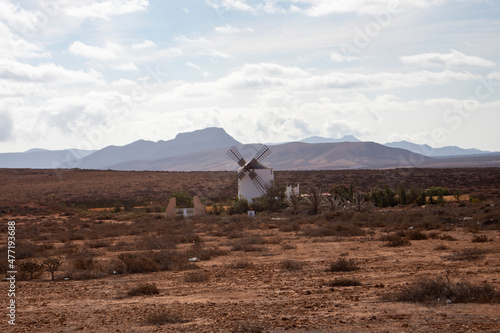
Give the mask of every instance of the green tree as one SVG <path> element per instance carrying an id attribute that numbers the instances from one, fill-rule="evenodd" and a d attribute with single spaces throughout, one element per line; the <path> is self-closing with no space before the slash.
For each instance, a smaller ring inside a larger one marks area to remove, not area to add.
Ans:
<path id="1" fill-rule="evenodd" d="M 193 197 L 188 193 L 184 192 L 181 190 L 171 193 L 171 197 L 175 197 L 176 199 L 176 203 L 179 208 L 191 208 L 194 206 L 193 203 Z"/>

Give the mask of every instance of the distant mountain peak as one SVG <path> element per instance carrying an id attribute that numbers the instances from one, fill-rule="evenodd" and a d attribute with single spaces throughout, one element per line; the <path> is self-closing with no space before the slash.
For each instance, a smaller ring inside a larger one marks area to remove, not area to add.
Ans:
<path id="1" fill-rule="evenodd" d="M 337 139 L 318 136 L 314 136 L 306 138 L 302 140 L 300 140 L 300 142 L 316 144 L 314 143 L 330 143 L 351 142 L 362 142 L 354 136 L 352 135 L 346 135 L 342 137 Z"/>
<path id="2" fill-rule="evenodd" d="M 394 148 L 399 148 L 409 150 L 409 151 L 431 157 L 440 157 L 457 156 L 472 155 L 487 154 L 492 152 L 483 151 L 476 149 L 465 149 L 455 146 L 447 146 L 439 148 L 434 148 L 426 144 L 417 144 L 406 141 L 399 141 L 397 142 L 384 143 L 384 146 Z"/>
<path id="3" fill-rule="evenodd" d="M 222 128 L 216 127 L 210 127 L 202 129 L 196 130 L 189 132 L 182 132 L 177 134 L 175 138 L 176 139 L 185 137 L 189 136 L 206 135 L 228 135 L 226 131 Z"/>

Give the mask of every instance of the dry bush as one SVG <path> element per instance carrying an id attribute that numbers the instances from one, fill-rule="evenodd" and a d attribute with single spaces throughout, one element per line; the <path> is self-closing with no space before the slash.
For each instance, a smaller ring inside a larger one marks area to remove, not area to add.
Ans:
<path id="1" fill-rule="evenodd" d="M 324 284 L 331 287 L 340 287 L 357 286 L 361 286 L 361 282 L 359 280 L 350 278 L 340 278 L 333 280 L 326 283 Z"/>
<path id="2" fill-rule="evenodd" d="M 343 237 L 351 237 L 362 236 L 367 235 L 365 231 L 359 227 L 353 224 L 339 223 L 330 223 L 314 228 L 309 226 L 302 229 L 302 235 L 309 237 L 328 237 L 332 236 Z"/>
<path id="3" fill-rule="evenodd" d="M 410 285 L 404 286 L 398 291 L 385 295 L 384 299 L 393 300 L 400 302 L 425 303 L 446 303 L 448 299 L 453 303 L 500 303 L 500 292 L 496 291 L 490 284 L 484 284 L 480 286 L 473 285 L 467 282 L 455 283 L 439 278 L 423 278 Z"/>
<path id="4" fill-rule="evenodd" d="M 177 245 L 182 242 L 179 236 L 163 234 L 159 236 L 155 235 L 144 235 L 141 240 L 137 242 L 137 249 L 153 250 L 166 249 L 176 249 Z"/>
<path id="5" fill-rule="evenodd" d="M 231 251 L 257 252 L 261 252 L 266 250 L 265 248 L 256 246 L 254 245 L 259 245 L 266 244 L 266 240 L 260 237 L 249 237 L 240 239 L 237 240 L 232 242 L 231 245 Z"/>
<path id="6" fill-rule="evenodd" d="M 21 245 L 16 247 L 16 259 L 29 259 L 40 255 L 42 251 L 39 251 L 39 246 L 29 241 L 24 241 Z"/>
<path id="7" fill-rule="evenodd" d="M 285 259 L 280 262 L 280 266 L 284 269 L 291 271 L 293 271 L 302 270 L 305 265 L 305 263 L 289 259 Z"/>
<path id="8" fill-rule="evenodd" d="M 282 223 L 278 224 L 278 230 L 281 232 L 296 232 L 300 231 L 301 227 L 300 224 L 296 221 L 287 221 L 286 223 Z"/>
<path id="9" fill-rule="evenodd" d="M 144 273 L 158 271 L 159 267 L 158 265 L 150 256 L 142 254 L 134 253 L 123 253 L 118 255 L 118 257 L 126 266 L 126 271 L 129 273 Z"/>
<path id="10" fill-rule="evenodd" d="M 191 272 L 184 275 L 184 281 L 187 282 L 194 282 L 198 283 L 203 282 L 208 282 L 210 279 L 210 275 L 207 273 L 209 272 L 199 271 L 194 271 L 196 272 Z"/>
<path id="11" fill-rule="evenodd" d="M 380 240 L 388 243 L 384 244 L 389 247 L 393 247 L 406 246 L 411 244 L 409 240 L 406 237 L 402 237 L 398 234 L 388 234 L 390 235 L 386 235 L 382 236 Z"/>
<path id="12" fill-rule="evenodd" d="M 406 230 L 404 233 L 404 235 L 400 235 L 408 238 L 406 239 L 413 240 L 427 240 L 429 237 L 424 233 L 418 230 L 414 230 L 414 229 L 412 230 Z"/>
<path id="13" fill-rule="evenodd" d="M 472 241 L 473 243 L 477 243 L 488 242 L 489 240 L 489 239 L 487 235 L 475 235 L 472 237 Z"/>
<path id="14" fill-rule="evenodd" d="M 127 292 L 127 295 L 132 296 L 152 295 L 159 294 L 159 291 L 155 283 L 147 284 L 149 283 L 143 283 L 145 284 L 140 284 L 133 288 Z"/>
<path id="15" fill-rule="evenodd" d="M 190 249 L 186 251 L 186 255 L 190 258 L 196 257 L 197 258 L 204 261 L 209 260 L 214 257 L 219 256 L 226 255 L 229 253 L 217 247 L 205 247 L 203 243 L 193 243 L 190 248 Z"/>
<path id="16" fill-rule="evenodd" d="M 458 240 L 454 237 L 450 235 L 446 234 L 443 235 L 439 237 L 441 238 L 439 239 L 444 240 L 451 241 L 455 241 Z"/>
<path id="17" fill-rule="evenodd" d="M 110 246 L 110 242 L 102 239 L 95 239 L 97 240 L 93 240 L 86 242 L 84 246 L 87 248 L 91 248 L 96 249 L 101 248 L 105 248 Z"/>
<path id="18" fill-rule="evenodd" d="M 467 261 L 478 260 L 484 258 L 486 254 L 490 252 L 489 250 L 483 249 L 474 248 L 471 248 L 467 249 L 463 249 L 463 250 L 443 257 L 444 259 L 454 261 Z"/>
<path id="19" fill-rule="evenodd" d="M 23 281 L 25 279 L 32 280 L 42 275 L 44 270 L 44 265 L 34 261 L 24 261 L 19 264 L 19 269 L 21 273 L 20 276 Z"/>
<path id="20" fill-rule="evenodd" d="M 145 319 L 146 324 L 151 325 L 161 325 L 170 324 L 185 323 L 189 321 L 185 319 L 184 319 L 180 316 L 176 314 L 169 312 L 164 309 L 156 309 L 148 314 Z"/>
<path id="21" fill-rule="evenodd" d="M 354 260 L 347 260 L 344 258 L 338 258 L 336 262 L 331 263 L 330 267 L 329 267 L 328 271 L 333 272 L 346 272 L 355 271 L 360 269 L 360 267 L 355 264 Z"/>

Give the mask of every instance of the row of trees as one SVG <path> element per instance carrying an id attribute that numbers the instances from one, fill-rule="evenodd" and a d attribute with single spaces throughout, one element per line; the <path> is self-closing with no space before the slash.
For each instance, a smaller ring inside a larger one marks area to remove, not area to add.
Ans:
<path id="1" fill-rule="evenodd" d="M 375 188 L 368 192 L 364 192 L 358 191 L 352 182 L 349 186 L 335 186 L 329 192 L 324 192 L 321 188 L 317 187 L 310 188 L 307 192 L 300 195 L 296 195 L 292 194 L 289 198 L 285 198 L 285 187 L 277 184 L 273 184 L 267 188 L 266 193 L 262 196 L 253 199 L 252 204 L 243 198 L 236 199 L 229 209 L 229 214 L 234 214 L 245 213 L 249 210 L 262 211 L 269 211 L 273 212 L 287 210 L 294 214 L 306 211 L 309 214 L 315 215 L 322 211 L 328 210 L 332 211 L 339 210 L 349 210 L 362 211 L 369 207 L 375 206 L 379 208 L 413 204 L 424 205 L 430 203 L 444 203 L 443 197 L 450 194 L 449 190 L 441 187 L 434 187 L 424 190 L 420 190 L 413 188 L 407 189 L 403 184 L 394 190 L 387 186 L 384 188 Z M 456 190 L 454 194 L 458 202 L 460 195 Z"/>

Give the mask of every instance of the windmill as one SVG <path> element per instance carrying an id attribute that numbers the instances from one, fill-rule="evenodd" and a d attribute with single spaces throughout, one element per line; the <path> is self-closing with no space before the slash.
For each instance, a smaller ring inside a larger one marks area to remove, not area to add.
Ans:
<path id="1" fill-rule="evenodd" d="M 265 144 L 257 153 L 248 164 L 235 146 L 231 147 L 227 153 L 240 167 L 238 170 L 238 197 L 242 197 L 250 202 L 251 202 L 253 198 L 260 196 L 266 193 L 266 189 L 274 180 L 274 175 L 273 170 L 259 162 L 270 155 L 271 151 Z"/>

